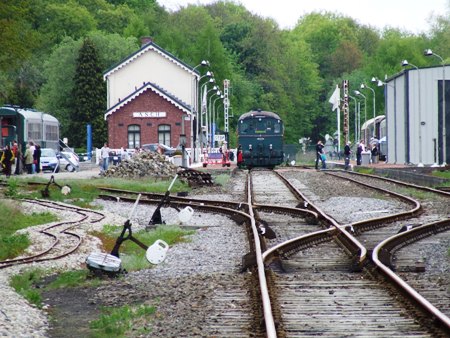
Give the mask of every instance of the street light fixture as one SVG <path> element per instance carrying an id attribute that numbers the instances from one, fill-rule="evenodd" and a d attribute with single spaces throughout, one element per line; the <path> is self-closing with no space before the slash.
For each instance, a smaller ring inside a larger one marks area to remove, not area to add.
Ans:
<path id="1" fill-rule="evenodd" d="M 442 135 L 443 143 L 442 141 L 443 147 L 442 145 L 443 153 L 443 161 L 442 166 L 446 167 L 446 116 L 445 118 L 446 110 L 446 87 L 445 66 L 444 59 L 439 55 L 435 53 L 430 49 L 425 49 L 424 51 L 424 55 L 427 56 L 435 56 L 440 59 L 442 66 L 443 81 L 442 90 L 442 101 L 443 99 L 442 106 Z"/>
<path id="2" fill-rule="evenodd" d="M 360 86 L 361 89 L 368 89 L 372 91 L 373 95 L 373 112 L 374 124 L 375 122 L 376 112 L 376 108 L 375 103 L 376 105 L 375 90 L 368 86 L 363 83 Z M 373 137 L 375 137 L 375 127 L 374 125 L 373 132 Z"/>
<path id="3" fill-rule="evenodd" d="M 421 85 L 420 80 L 420 71 L 418 67 L 413 64 L 408 62 L 407 60 L 403 60 L 401 64 L 404 67 L 410 66 L 416 69 L 418 73 L 418 101 L 419 121 L 418 128 L 419 128 L 418 132 L 419 140 L 419 160 L 418 167 L 422 167 L 424 166 L 422 162 L 422 140 L 421 125 L 426 123 L 422 122 L 421 113 L 421 93 L 420 89 Z"/>
<path id="4" fill-rule="evenodd" d="M 365 116 L 365 118 L 364 122 L 368 121 L 367 120 L 367 100 L 366 96 L 359 91 L 357 90 L 354 91 L 355 95 L 360 96 L 362 96 L 364 99 Z M 359 128 L 361 131 L 361 122 Z"/>

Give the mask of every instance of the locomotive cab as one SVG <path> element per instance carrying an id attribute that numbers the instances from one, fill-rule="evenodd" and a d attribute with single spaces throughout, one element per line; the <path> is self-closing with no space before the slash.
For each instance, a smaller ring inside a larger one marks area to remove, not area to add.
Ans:
<path id="1" fill-rule="evenodd" d="M 273 112 L 252 111 L 241 116 L 238 123 L 239 144 L 242 146 L 243 163 L 247 168 L 258 167 L 264 167 L 273 168 L 283 162 L 284 155 L 283 148 L 283 139 L 284 129 L 283 124 L 279 116 Z"/>

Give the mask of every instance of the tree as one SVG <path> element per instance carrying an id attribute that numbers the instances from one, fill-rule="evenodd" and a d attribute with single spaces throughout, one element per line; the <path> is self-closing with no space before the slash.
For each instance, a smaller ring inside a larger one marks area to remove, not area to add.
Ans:
<path id="1" fill-rule="evenodd" d="M 93 144 L 99 145 L 107 140 L 107 128 L 104 116 L 106 105 L 106 91 L 105 84 L 102 77 L 102 70 L 100 66 L 98 51 L 91 39 L 86 38 L 81 46 L 76 63 L 76 68 L 74 80 L 74 86 L 72 94 L 73 106 L 71 117 L 72 143 L 77 147 L 83 147 L 86 143 L 86 125 L 91 123 L 93 135 Z"/>

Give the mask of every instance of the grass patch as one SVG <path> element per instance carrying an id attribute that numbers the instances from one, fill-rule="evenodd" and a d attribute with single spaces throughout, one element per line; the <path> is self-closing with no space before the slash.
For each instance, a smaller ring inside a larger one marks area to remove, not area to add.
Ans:
<path id="1" fill-rule="evenodd" d="M 439 197 L 433 193 L 416 189 L 412 188 L 408 188 L 404 187 L 399 189 L 399 193 L 402 194 L 406 195 L 414 199 L 423 200 L 435 200 Z"/>
<path id="2" fill-rule="evenodd" d="M 156 229 L 148 231 L 144 230 L 136 232 L 133 232 L 133 237 L 137 239 L 141 242 L 149 246 L 153 244 L 156 240 L 160 239 L 164 241 L 170 246 L 174 244 L 187 241 L 186 236 L 193 234 L 193 231 L 184 230 L 177 226 L 161 225 L 156 228 Z M 119 252 L 123 268 L 129 271 L 135 271 L 147 268 L 149 268 L 150 264 L 145 257 L 145 251 L 135 243 L 130 240 L 122 242 Z M 93 234 L 102 240 L 104 251 L 111 252 L 119 235 L 123 228 L 121 227 L 106 225 L 101 233 L 97 232 Z"/>
<path id="3" fill-rule="evenodd" d="M 50 196 L 48 199 L 72 204 L 84 208 L 92 208 L 91 203 L 98 197 L 101 192 L 99 188 L 103 187 L 129 190 L 139 192 L 144 192 L 165 193 L 170 185 L 171 180 L 155 180 L 154 178 L 136 179 L 112 178 L 105 178 L 80 180 L 80 179 L 59 180 L 55 174 L 55 182 L 61 186 L 67 185 L 71 187 L 71 193 L 68 195 L 63 195 L 58 187 L 52 184 L 49 187 Z M 41 191 L 45 189 L 45 185 L 21 186 L 20 197 L 35 198 L 42 198 Z M 177 180 L 172 188 L 171 192 L 186 191 L 192 190 L 184 182 Z M 33 177 L 27 182 L 45 183 L 49 182 L 38 177 Z"/>
<path id="4" fill-rule="evenodd" d="M 36 305 L 38 308 L 42 308 L 42 300 L 40 291 L 34 287 L 41 279 L 45 273 L 41 270 L 35 269 L 24 272 L 21 274 L 12 276 L 10 283 L 10 286 L 14 288 L 16 292 L 20 294 L 32 304 Z"/>
<path id="5" fill-rule="evenodd" d="M 16 257 L 24 251 L 30 244 L 29 237 L 25 234 L 15 234 L 17 230 L 23 229 L 32 226 L 53 222 L 57 220 L 57 216 L 49 212 L 26 214 L 22 213 L 19 207 L 12 202 L 4 201 L 0 201 L 0 213 L 1 217 L 0 224 L 0 260 L 10 259 Z"/>
<path id="6" fill-rule="evenodd" d="M 156 310 L 153 306 L 142 305 L 132 306 L 127 305 L 117 308 L 104 308 L 100 317 L 98 320 L 91 321 L 90 327 L 93 331 L 91 335 L 93 337 L 125 337 L 127 332 L 139 325 L 142 317 L 153 315 Z M 149 333 L 150 331 L 144 327 L 137 331 L 141 334 Z"/>
<path id="7" fill-rule="evenodd" d="M 367 174 L 374 175 L 374 170 L 373 168 L 369 168 L 354 166 L 354 171 L 355 171 L 362 174 Z"/>
<path id="8" fill-rule="evenodd" d="M 49 273 L 40 269 L 34 269 L 32 270 L 28 270 L 20 274 L 12 276 L 10 282 L 10 286 L 14 288 L 16 292 L 20 294 L 31 303 L 35 305 L 39 308 L 42 308 L 42 300 L 41 293 L 44 291 L 55 289 L 82 286 L 98 286 L 101 282 L 101 280 L 96 278 L 91 278 L 88 270 L 78 270 L 62 272 L 57 274 L 49 275 Z"/>
<path id="9" fill-rule="evenodd" d="M 450 180 L 450 170 L 434 170 L 432 173 L 432 175 L 438 177 Z M 449 183 L 450 185 L 450 182 Z"/>
<path id="10" fill-rule="evenodd" d="M 101 282 L 101 280 L 96 278 L 91 278 L 90 272 L 87 269 L 83 270 L 76 270 L 63 272 L 58 274 L 55 279 L 48 284 L 45 288 L 47 290 L 63 288 L 75 287 L 83 285 L 84 286 L 98 286 Z"/>
<path id="11" fill-rule="evenodd" d="M 219 185 L 224 186 L 228 183 L 230 179 L 230 175 L 226 174 L 221 174 L 214 177 L 214 182 Z"/>

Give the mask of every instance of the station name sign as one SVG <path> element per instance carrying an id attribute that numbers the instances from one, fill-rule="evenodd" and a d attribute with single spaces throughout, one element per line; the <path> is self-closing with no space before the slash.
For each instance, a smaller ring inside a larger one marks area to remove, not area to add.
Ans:
<path id="1" fill-rule="evenodd" d="M 167 117 L 167 113 L 165 112 L 133 112 L 133 117 L 136 118 L 163 118 Z"/>

